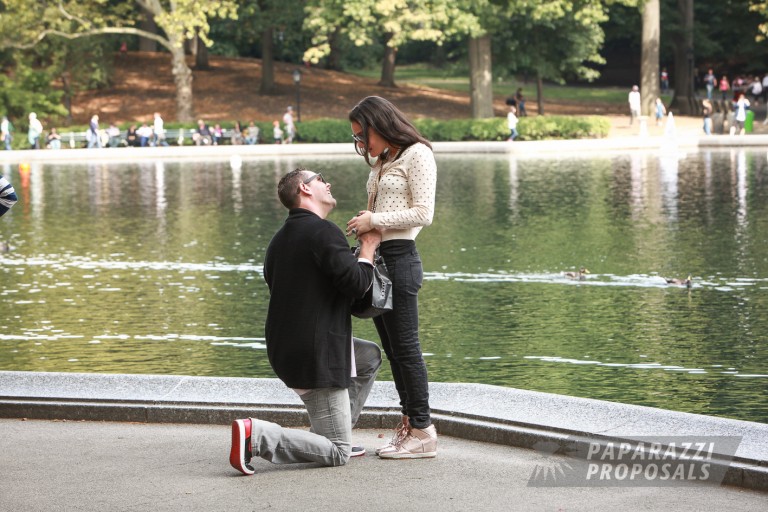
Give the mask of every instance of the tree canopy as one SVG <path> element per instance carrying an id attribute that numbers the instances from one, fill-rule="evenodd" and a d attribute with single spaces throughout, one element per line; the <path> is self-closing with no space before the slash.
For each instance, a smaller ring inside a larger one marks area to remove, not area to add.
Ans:
<path id="1" fill-rule="evenodd" d="M 306 8 L 305 29 L 312 35 L 311 45 L 304 54 L 304 60 L 316 64 L 323 58 L 331 55 L 339 38 L 345 38 L 358 47 L 367 46 L 379 42 L 385 46 L 385 52 L 380 83 L 394 86 L 394 55 L 398 47 L 410 41 L 432 41 L 440 45 L 451 37 L 479 30 L 479 26 L 476 17 L 462 7 L 462 2 L 454 0 L 308 0 Z"/>
<path id="2" fill-rule="evenodd" d="M 29 107 L 58 116 L 65 115 L 68 100 L 79 88 L 105 85 L 109 79 L 110 44 L 114 54 L 115 35 L 148 38 L 168 52 L 176 87 L 177 121 L 193 120 L 192 73 L 185 61 L 185 43 L 193 39 L 212 47 L 211 52 L 263 58 L 261 93 L 270 93 L 274 84 L 272 60 L 322 62 L 336 70 L 345 66 L 381 66 L 381 84 L 395 87 L 395 64 L 405 55 L 426 61 L 436 53 L 470 75 L 472 102 L 485 107 L 472 110 L 479 116 L 488 115 L 492 94 L 492 77 L 535 76 L 540 98 L 542 81 L 592 81 L 609 66 L 617 69 L 618 80 L 637 84 L 640 72 L 641 38 L 641 0 L 553 0 L 545 3 L 526 0 L 193 0 L 52 0 L 33 2 L 26 0 L 0 0 L 0 63 L 3 67 L 2 79 L 11 91 L 0 93 L 1 106 L 9 112 Z M 761 72 L 768 53 L 763 41 L 768 35 L 768 2 L 764 0 L 725 0 L 713 4 L 686 0 L 660 0 L 661 31 L 651 37 L 659 44 L 660 65 L 670 68 L 674 88 L 676 79 L 692 85 L 694 68 L 716 67 L 726 73 L 735 68 L 747 73 Z M 689 27 L 680 6 L 687 3 L 695 10 L 695 25 Z M 149 30 L 142 22 L 149 16 L 157 27 Z M 657 65 L 646 62 L 644 74 Z"/>
<path id="3" fill-rule="evenodd" d="M 123 1 L 95 0 L 84 2 L 77 0 L 59 0 L 55 2 L 30 2 L 23 0 L 4 0 L 4 11 L 0 23 L 0 47 L 26 49 L 31 48 L 45 39 L 55 36 L 70 40 L 109 34 L 125 34 L 141 36 L 155 41 L 168 50 L 171 56 L 174 79 L 177 87 L 177 118 L 181 121 L 193 120 L 192 101 L 192 74 L 185 61 L 183 45 L 185 41 L 198 37 L 206 45 L 213 44 L 208 36 L 210 29 L 209 19 L 219 17 L 237 18 L 237 3 L 233 0 L 211 0 L 204 2 L 193 0 L 136 0 L 132 2 Z M 134 27 L 141 10 L 152 15 L 161 32 L 151 32 Z"/>

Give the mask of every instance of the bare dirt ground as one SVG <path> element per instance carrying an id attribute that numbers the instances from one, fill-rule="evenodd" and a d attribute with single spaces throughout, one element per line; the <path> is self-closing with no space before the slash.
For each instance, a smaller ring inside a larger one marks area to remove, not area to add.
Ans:
<path id="1" fill-rule="evenodd" d="M 275 92 L 267 95 L 260 94 L 261 61 L 257 59 L 212 57 L 209 70 L 193 70 L 194 116 L 210 121 L 268 121 L 281 118 L 286 106 L 296 104 L 296 88 L 292 79 L 293 64 L 275 63 Z M 324 118 L 346 118 L 349 109 L 365 96 L 377 95 L 389 98 L 411 118 L 455 119 L 471 117 L 469 94 L 425 87 L 402 86 L 391 88 L 378 86 L 375 80 L 313 67 L 302 67 L 301 94 L 301 120 Z M 160 112 L 167 123 L 175 120 L 175 92 L 169 56 L 163 53 L 131 52 L 116 58 L 114 86 L 105 90 L 83 92 L 73 100 L 74 122 L 86 124 L 92 114 L 97 113 L 103 123 L 146 122 L 151 123 L 154 112 Z M 623 105 L 544 100 L 544 112 L 550 115 L 606 115 L 612 124 L 611 136 L 629 136 L 639 133 L 638 123 L 631 127 Z M 676 117 L 678 130 L 701 131 L 701 119 Z M 506 116 L 505 97 L 497 96 L 494 101 L 494 110 L 497 116 Z M 532 85 L 527 105 L 528 115 L 537 115 Z M 650 135 L 661 135 L 664 129 L 650 122 L 649 131 Z"/>
<path id="2" fill-rule="evenodd" d="M 267 121 L 281 117 L 287 105 L 296 105 L 296 88 L 291 77 L 296 65 L 277 62 L 275 66 L 276 92 L 268 95 L 260 95 L 261 60 L 253 59 L 210 57 L 211 70 L 193 70 L 194 112 L 196 117 L 212 120 L 238 119 L 242 121 Z M 344 118 L 357 101 L 369 95 L 381 95 L 391 100 L 408 115 L 415 118 L 426 117 L 444 119 L 471 117 L 469 94 L 425 87 L 407 87 L 387 88 L 376 85 L 376 80 L 312 67 L 302 67 L 301 96 L 301 115 L 303 120 L 334 117 Z M 131 52 L 116 59 L 114 86 L 108 89 L 81 93 L 73 102 L 75 123 L 87 123 L 92 114 L 98 113 L 103 122 L 151 121 L 153 111 L 161 112 L 166 122 L 175 120 L 175 89 L 170 69 L 170 59 L 167 54 Z M 614 105 L 582 104 L 546 101 L 544 105 L 547 114 L 621 114 Z M 505 98 L 497 97 L 494 103 L 496 115 L 506 115 Z M 529 113 L 536 113 L 535 102 L 529 101 Z"/>

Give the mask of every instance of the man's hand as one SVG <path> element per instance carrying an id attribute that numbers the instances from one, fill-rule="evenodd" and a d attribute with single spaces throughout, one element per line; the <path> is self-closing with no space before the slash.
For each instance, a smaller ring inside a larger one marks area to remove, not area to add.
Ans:
<path id="1" fill-rule="evenodd" d="M 380 232 L 377 230 L 372 230 L 358 236 L 361 248 L 359 257 L 366 259 L 373 263 L 375 250 L 379 246 L 382 237 Z"/>

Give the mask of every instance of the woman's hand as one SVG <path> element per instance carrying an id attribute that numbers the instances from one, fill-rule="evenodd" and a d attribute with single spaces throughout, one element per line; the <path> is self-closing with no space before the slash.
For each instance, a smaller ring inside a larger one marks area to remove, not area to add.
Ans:
<path id="1" fill-rule="evenodd" d="M 357 216 L 354 217 L 348 221 L 346 235 L 349 236 L 355 236 L 355 239 L 359 235 L 372 230 L 373 228 L 371 221 L 372 212 L 368 211 L 360 211 Z"/>

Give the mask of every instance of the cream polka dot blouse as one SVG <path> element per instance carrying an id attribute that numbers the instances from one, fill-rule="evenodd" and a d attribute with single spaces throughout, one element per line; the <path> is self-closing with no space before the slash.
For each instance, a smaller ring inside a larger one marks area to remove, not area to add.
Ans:
<path id="1" fill-rule="evenodd" d="M 370 201 L 374 199 L 372 221 L 373 227 L 382 230 L 382 240 L 405 239 L 414 240 L 422 228 L 431 224 L 433 219 L 436 187 L 436 164 L 432 150 L 422 143 L 417 143 L 405 149 L 398 158 L 391 162 L 385 162 L 381 167 L 374 165 L 369 176 L 367 187 Z"/>

